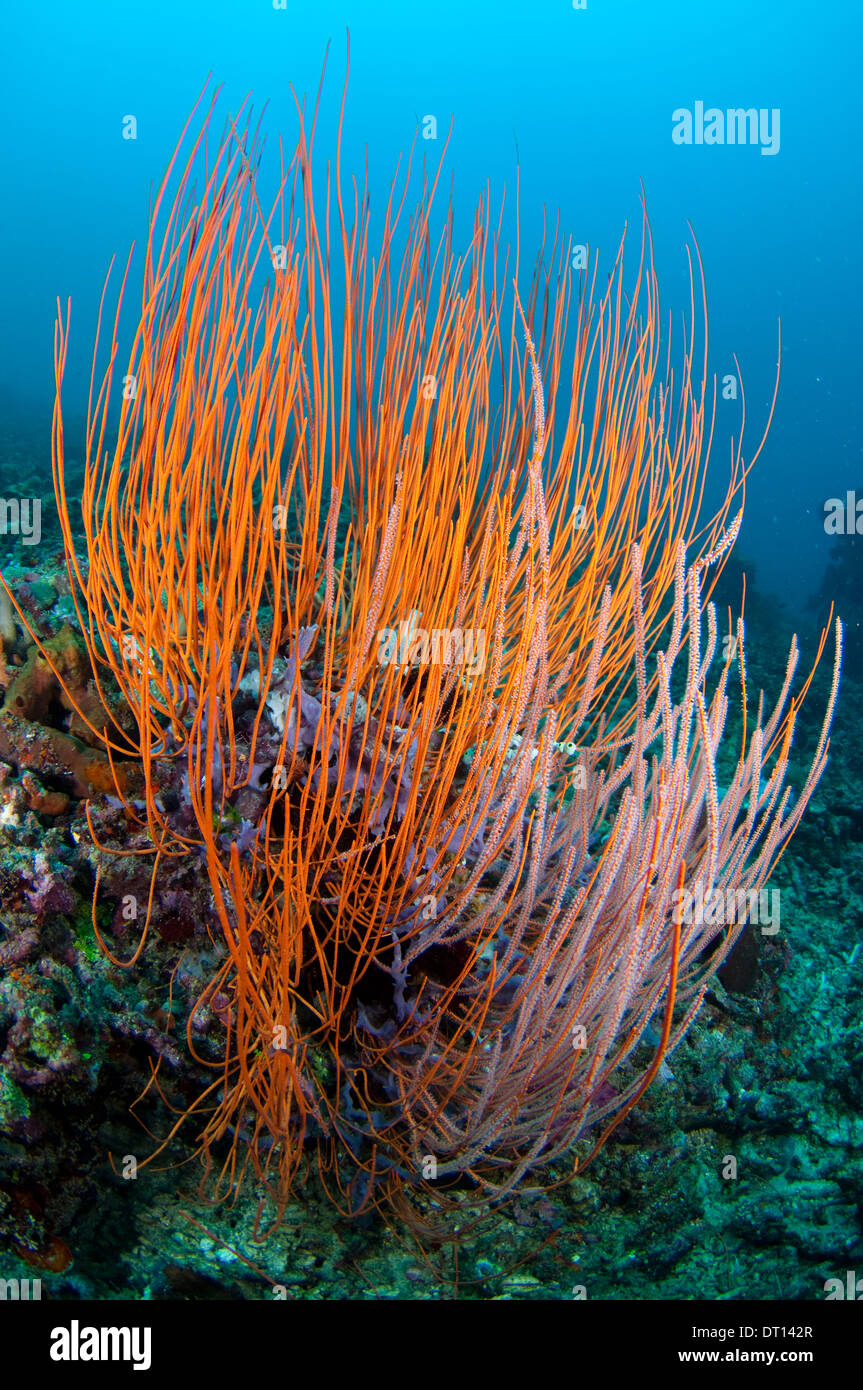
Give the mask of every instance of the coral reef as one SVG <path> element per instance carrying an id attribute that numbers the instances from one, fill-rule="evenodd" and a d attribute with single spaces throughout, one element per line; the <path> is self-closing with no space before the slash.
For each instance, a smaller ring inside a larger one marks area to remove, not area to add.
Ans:
<path id="1" fill-rule="evenodd" d="M 711 904 L 759 894 L 819 787 L 837 690 L 840 644 L 804 766 L 791 749 L 801 725 L 794 642 L 776 705 L 752 707 L 742 620 L 723 642 L 709 587 L 737 537 L 733 506 L 746 468 L 739 442 L 725 502 L 705 528 L 696 512 L 708 421 L 690 344 L 674 402 L 658 375 L 657 290 L 646 222 L 636 294 L 623 311 L 622 258 L 600 303 L 580 294 L 571 389 L 562 384 L 570 257 L 555 277 L 540 264 L 524 304 L 515 290 L 508 327 L 481 209 L 467 260 L 456 262 L 444 237 L 436 295 L 429 295 L 431 185 L 422 194 L 395 289 L 388 281 L 397 243 L 389 218 L 375 282 L 366 282 L 367 205 L 349 226 L 337 198 L 345 274 L 342 377 L 326 405 L 338 345 L 330 287 L 316 288 L 316 222 L 310 149 L 303 118 L 292 170 L 303 197 L 275 202 L 283 243 L 276 248 L 254 186 L 261 161 L 250 132 L 230 123 L 188 221 L 184 212 L 207 117 L 169 203 L 161 187 L 149 232 L 142 313 L 112 449 L 103 453 L 115 365 L 113 354 L 89 426 L 82 487 L 83 547 L 73 532 L 60 407 L 55 415 L 54 472 L 66 564 L 66 584 L 3 571 L 4 708 L 0 712 L 0 827 L 11 847 L 3 862 L 0 1015 L 3 1066 L 0 1231 L 12 1252 L 79 1292 L 128 1276 L 141 1297 L 209 1297 L 228 1268 L 235 1297 L 280 1277 L 302 1286 L 310 1255 L 320 1283 L 342 1287 L 359 1238 L 325 1223 L 299 1251 L 295 1201 L 325 1199 L 361 1220 L 375 1207 L 404 1222 L 508 1298 L 566 1291 L 574 1257 L 588 1264 L 616 1190 L 613 1164 L 663 1173 L 690 1152 L 703 1177 L 657 1275 L 691 1256 L 699 1201 L 725 1244 L 729 1293 L 738 1287 L 726 1239 L 754 1236 L 750 1198 L 724 1204 L 715 1170 L 727 1139 L 755 1170 L 747 1128 L 783 1122 L 781 1093 L 758 1096 L 746 1029 L 761 1029 L 778 947 L 739 919 L 679 910 L 684 896 Z M 98 1184 L 104 1210 L 139 1215 L 109 1271 L 70 1267 L 88 1198 Z M 239 1206 L 242 1224 L 178 1214 L 174 1177 L 156 1168 L 192 1154 L 203 1159 L 206 1191 Z M 443 1284 L 413 1253 L 362 1273 L 384 1297 Z M 834 1180 L 807 1180 L 810 1200 L 831 1199 L 850 1239 L 853 1222 Z M 148 1131 L 164 1137 L 144 1158 L 126 1113 L 131 1102 Z M 261 1258 L 251 1244 L 265 1210 L 277 1243 Z M 59 397 L 68 343 L 62 320 L 55 353 Z M 523 1230 L 538 1272 L 520 1270 Z M 735 1104 L 727 1138 L 716 1109 Z"/>

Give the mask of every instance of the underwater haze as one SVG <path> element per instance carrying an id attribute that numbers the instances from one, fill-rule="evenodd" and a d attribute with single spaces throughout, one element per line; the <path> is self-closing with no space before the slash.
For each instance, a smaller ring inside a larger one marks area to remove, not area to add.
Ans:
<path id="1" fill-rule="evenodd" d="M 564 235 L 610 257 L 616 252 L 624 222 L 638 229 L 640 181 L 644 183 L 665 309 L 680 314 L 687 305 L 688 275 L 683 251 L 690 222 L 706 264 L 713 371 L 732 372 L 738 354 L 753 436 L 763 426 L 772 395 L 779 321 L 782 325 L 781 408 L 754 477 L 740 547 L 758 563 L 759 580 L 797 608 L 816 590 L 828 559 L 823 503 L 855 486 L 860 467 L 859 349 L 848 307 L 862 295 L 859 237 L 861 202 L 854 99 L 863 20 L 852 0 L 752 4 L 739 0 L 718 6 L 621 0 L 575 7 L 568 3 L 405 6 L 395 4 L 294 6 L 149 3 L 142 8 L 93 3 L 83 11 L 49 1 L 32 12 L 17 6 L 8 14 L 4 103 L 8 202 L 2 230 L 7 280 L 1 309 L 0 384 L 7 401 L 48 414 L 52 397 L 51 337 L 56 297 L 72 297 L 75 352 L 66 389 L 85 390 L 87 351 L 108 261 L 140 237 L 150 197 L 205 79 L 223 84 L 225 110 L 251 93 L 272 140 L 292 130 L 294 90 L 313 96 L 329 40 L 329 87 L 319 147 L 332 149 L 347 27 L 353 52 L 342 167 L 359 175 L 368 156 L 371 199 L 386 199 L 397 159 L 409 149 L 419 117 L 435 116 L 438 149 L 453 121 L 445 176 L 453 178 L 456 225 L 465 231 L 487 185 L 496 209 L 506 187 L 512 203 L 517 154 L 521 168 L 522 237 L 528 265 L 540 242 L 543 215 L 560 219 Z M 706 108 L 778 111 L 772 144 L 674 144 L 673 112 Z M 136 117 L 136 139 L 123 139 L 123 119 Z M 719 409 L 719 438 L 731 433 Z"/>
<path id="2" fill-rule="evenodd" d="M 11 6 L 4 25 L 2 295 L 0 302 L 0 1297 L 73 1303 L 458 1298 L 692 1304 L 711 1327 L 712 1306 L 863 1298 L 861 1006 L 863 902 L 863 399 L 859 76 L 863 11 L 853 0 L 576 0 L 319 3 L 267 0 L 45 3 Z M 53 1361 L 108 1355 L 78 1322 L 55 1331 Z M 149 1369 L 150 1350 L 130 1336 L 124 1358 Z M 185 130 L 153 229 L 150 214 Z M 367 306 L 344 328 L 344 295 Z"/>

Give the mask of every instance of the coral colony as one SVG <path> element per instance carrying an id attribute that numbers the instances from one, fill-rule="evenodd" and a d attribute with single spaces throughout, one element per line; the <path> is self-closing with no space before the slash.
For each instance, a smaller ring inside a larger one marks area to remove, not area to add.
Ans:
<path id="1" fill-rule="evenodd" d="M 115 310 L 106 366 L 96 369 L 107 310 L 100 310 L 80 500 L 67 483 L 60 390 L 69 346 L 69 312 L 57 311 L 54 479 L 78 629 L 47 636 L 10 585 L 3 588 L 38 649 L 7 693 L 6 753 L 24 766 L 38 718 L 32 674 L 53 682 L 69 731 L 42 729 L 75 797 L 85 797 L 95 883 L 92 926 L 111 962 L 134 970 L 153 948 L 152 922 L 169 907 L 184 922 L 204 903 L 174 983 L 195 981 L 185 1038 L 202 1076 L 198 1094 L 160 1139 L 166 1154 L 179 1129 L 194 1136 L 211 1193 L 225 1197 L 250 1178 L 264 1185 L 276 1220 L 311 1161 L 343 1211 L 502 1199 L 552 1160 L 587 1162 L 643 1094 L 687 1029 L 747 919 L 735 906 L 761 892 L 824 770 L 840 660 L 808 778 L 793 791 L 784 785 L 800 696 L 792 696 L 796 645 L 775 707 L 748 711 L 743 620 L 724 638 L 707 594 L 737 535 L 746 462 L 737 439 L 725 503 L 706 525 L 698 518 L 711 413 L 693 325 L 680 368 L 662 380 L 657 288 L 646 219 L 634 295 L 624 294 L 622 253 L 602 294 L 593 267 L 574 285 L 568 247 L 547 247 L 532 279 L 491 239 L 485 203 L 460 254 L 449 218 L 438 240 L 430 228 L 438 174 L 428 177 L 415 204 L 395 185 L 373 250 L 367 189 L 343 186 L 338 155 L 323 192 L 312 182 L 312 126 L 298 103 L 299 139 L 270 205 L 260 187 L 261 149 L 246 110 L 213 141 L 213 104 L 195 136 L 191 117 L 152 209 L 139 322 L 130 348 Z M 731 700 L 745 713 L 731 751 L 722 742 Z M 153 1044 L 168 1061 L 185 1045 L 153 1031 Z M 731 894 L 735 911 L 704 911 Z"/>

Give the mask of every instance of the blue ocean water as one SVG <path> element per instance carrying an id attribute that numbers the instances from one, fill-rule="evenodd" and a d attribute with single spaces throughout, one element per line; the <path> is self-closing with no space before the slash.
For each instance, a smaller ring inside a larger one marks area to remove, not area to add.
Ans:
<path id="1" fill-rule="evenodd" d="M 630 278 L 640 247 L 642 186 L 651 223 L 663 318 L 680 353 L 690 307 L 689 249 L 694 236 L 703 258 L 709 314 L 709 370 L 721 380 L 741 369 L 746 398 L 748 458 L 762 437 L 773 397 L 781 321 L 781 378 L 772 428 L 750 480 L 738 552 L 758 579 L 753 639 L 824 622 L 842 539 L 825 532 L 829 501 L 863 489 L 861 355 L 856 323 L 861 297 L 858 63 L 863 11 L 849 0 L 731 0 L 726 3 L 540 0 L 533 8 L 508 0 L 409 6 L 393 3 L 153 0 L 144 7 L 91 2 L 84 10 L 50 0 L 7 15 L 2 117 L 6 205 L 0 228 L 5 275 L 0 307 L 0 410 L 4 438 L 33 440 L 48 483 L 56 302 L 72 301 L 63 413 L 72 424 L 86 411 L 94 325 L 110 259 L 116 291 L 130 243 L 137 242 L 122 324 L 134 325 L 149 204 L 201 89 L 221 85 L 220 115 L 252 98 L 272 160 L 280 133 L 291 151 L 296 133 L 295 96 L 312 108 L 327 56 L 315 151 L 319 198 L 334 151 L 349 40 L 350 65 L 341 153 L 343 187 L 368 173 L 374 245 L 396 169 L 417 137 L 417 159 L 436 169 L 451 127 L 435 220 L 440 230 L 452 189 L 455 253 L 468 243 L 478 200 L 488 196 L 494 226 L 503 200 L 503 242 L 520 237 L 522 285 L 528 283 L 545 227 L 600 254 L 600 288 L 627 226 Z M 738 1031 L 711 1014 L 686 1061 L 693 1151 L 712 1174 L 728 1145 L 755 1134 L 748 1159 L 765 1183 L 710 1226 L 721 1234 L 678 1273 L 660 1204 L 683 1150 L 674 1098 L 662 1091 L 640 1137 L 655 1160 L 643 1262 L 627 1286 L 628 1248 L 614 1246 L 618 1212 L 589 1236 L 583 1257 L 599 1297 L 811 1298 L 863 1250 L 844 1166 L 861 1133 L 847 1039 L 859 1025 L 859 924 L 863 919 L 863 833 L 856 790 L 860 743 L 851 740 L 860 696 L 852 686 L 839 710 L 845 750 L 811 807 L 781 880 L 793 949 L 773 941 L 755 1004 L 729 1007 Z M 158 1266 L 159 1297 L 205 1298 L 191 1265 L 225 1252 L 207 1233 L 172 1264 L 163 1256 L 168 1237 L 155 1228 L 106 1272 L 83 1244 L 61 1297 L 152 1297 Z M 307 1277 L 298 1258 L 291 1276 L 314 1296 L 339 1297 L 348 1277 L 329 1232 L 313 1231 L 318 1264 Z M 719 396 L 706 500 L 722 498 L 741 406 Z M 567 1296 L 572 1271 L 539 1264 L 537 1280 L 511 1284 L 508 1297 Z M 861 587 L 846 563 L 834 594 L 853 635 L 863 616 Z M 785 656 L 761 651 L 752 665 L 775 694 Z M 424 1270 L 409 1264 L 391 1277 L 385 1297 L 423 1286 Z M 830 679 L 827 655 L 806 733 L 810 753 Z M 525 1208 L 517 1231 L 541 1246 L 546 1228 Z M 729 140 L 730 111 L 754 111 L 744 140 Z M 498 1277 L 524 1250 L 516 1243 L 499 1260 L 477 1259 Z M 568 1217 L 580 1253 L 583 1195 L 577 1190 Z M 98 957 L 86 912 L 78 943 L 88 962 Z M 603 1174 L 612 1193 L 622 1158 L 615 1152 Z M 8 456 L 0 458 L 0 496 L 11 493 Z M 45 891 L 39 911 L 73 915 Z M 709 1199 L 700 1196 L 684 1219 L 695 1228 Z M 69 426 L 68 457 L 81 460 L 81 438 Z M 120 1225 L 125 1219 L 114 1191 L 103 1199 Z M 762 1261 L 761 1230 L 769 1220 L 774 1236 Z M 0 1162 L 0 1225 L 7 1180 Z M 630 1183 L 650 1180 L 633 1166 Z"/>
<path id="2" fill-rule="evenodd" d="M 437 118 L 437 148 L 426 150 L 433 163 L 452 120 L 445 178 L 453 178 L 456 231 L 468 234 L 474 207 L 488 184 L 494 209 L 507 187 L 511 214 L 517 147 L 521 170 L 521 235 L 526 268 L 540 240 L 543 212 L 576 242 L 612 255 L 627 220 L 637 240 L 640 180 L 644 182 L 665 311 L 679 316 L 688 305 L 687 222 L 691 223 L 704 257 L 710 310 L 711 368 L 721 376 L 740 358 L 753 447 L 765 419 L 774 379 L 778 320 L 783 321 L 780 402 L 768 444 L 752 477 L 740 549 L 757 558 L 759 580 L 797 606 L 815 589 L 825 564 L 824 501 L 853 487 L 861 475 L 860 353 L 853 308 L 861 294 L 857 87 L 862 12 L 849 0 L 811 6 L 806 0 L 695 6 L 687 0 L 520 4 L 317 4 L 150 3 L 142 10 L 100 2 L 79 8 L 49 1 L 8 13 L 3 104 L 6 210 L 0 230 L 6 274 L 0 314 L 0 386 L 9 411 L 17 403 L 49 416 L 52 393 L 51 346 L 55 299 L 71 296 L 73 336 L 66 391 L 83 399 L 94 316 L 108 261 L 142 236 L 151 188 L 157 185 L 186 117 L 208 75 L 223 85 L 226 110 L 251 93 L 272 139 L 295 130 L 291 91 L 314 96 L 328 40 L 332 43 L 317 147 L 321 164 L 332 151 L 349 27 L 352 65 L 342 153 L 345 177 L 361 173 L 367 156 L 372 198 L 382 200 L 422 117 Z M 703 108 L 778 111 L 772 153 L 759 145 L 675 144 L 673 112 Z M 717 423 L 717 487 L 738 408 L 720 408 Z M 137 139 L 122 139 L 123 117 L 136 116 Z"/>

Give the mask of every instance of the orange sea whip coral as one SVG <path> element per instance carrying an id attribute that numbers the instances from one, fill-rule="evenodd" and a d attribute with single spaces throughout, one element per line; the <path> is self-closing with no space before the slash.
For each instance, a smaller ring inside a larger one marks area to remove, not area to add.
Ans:
<path id="1" fill-rule="evenodd" d="M 55 483 L 79 619 L 104 701 L 116 682 L 134 720 L 134 735 L 99 729 L 112 758 L 140 757 L 146 792 L 141 809 L 122 798 L 157 874 L 167 856 L 197 856 L 208 877 L 224 964 L 204 995 L 227 998 L 225 1059 L 190 1114 L 219 1194 L 235 1190 L 250 1163 L 281 1209 L 311 1145 L 336 1200 L 355 1211 L 427 1178 L 469 1173 L 483 1198 L 505 1196 L 538 1164 L 565 1154 L 590 1125 L 594 1151 L 647 1086 L 696 1014 L 708 983 L 742 928 L 676 920 L 671 895 L 691 884 L 745 890 L 763 885 L 824 769 L 840 659 L 812 770 L 794 802 L 783 786 L 799 700 L 790 696 L 796 645 L 775 711 L 745 724 L 736 766 L 720 791 L 716 768 L 733 675 L 747 707 L 742 620 L 733 657 L 717 663 L 718 624 L 702 593 L 735 539 L 745 466 L 738 438 L 725 505 L 705 528 L 697 522 L 713 416 L 695 346 L 696 294 L 681 371 L 662 380 L 656 281 L 646 220 L 633 301 L 624 296 L 622 247 L 605 293 L 596 296 L 596 269 L 577 286 L 558 240 L 519 299 L 519 253 L 510 265 L 482 204 L 465 254 L 455 255 L 451 218 L 435 243 L 429 225 L 438 176 L 427 177 L 404 225 L 411 170 L 387 203 L 379 252 L 369 252 L 369 197 L 355 186 L 345 207 L 338 151 L 321 221 L 312 190 L 312 126 L 298 102 L 299 139 L 272 206 L 258 200 L 258 137 L 235 118 L 211 153 L 212 105 L 166 205 L 176 154 L 151 213 L 139 326 L 118 386 L 119 306 L 105 377 L 91 389 L 82 508 L 87 556 L 77 556 L 65 479 L 61 395 L 69 317 L 56 328 Z M 613 1093 L 608 1082 L 654 1023 L 654 1049 Z M 181 777 L 189 814 L 179 818 L 160 795 L 171 777 Z"/>

